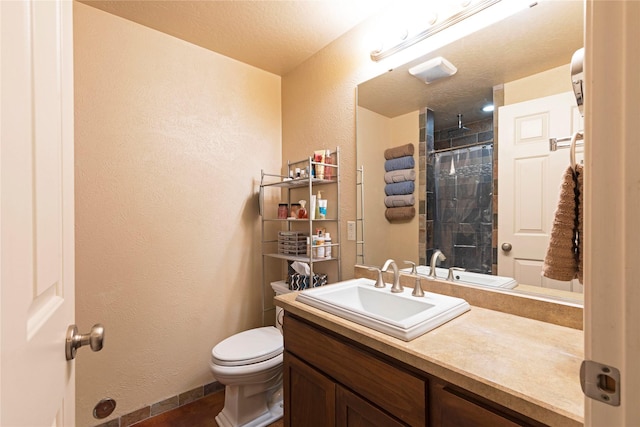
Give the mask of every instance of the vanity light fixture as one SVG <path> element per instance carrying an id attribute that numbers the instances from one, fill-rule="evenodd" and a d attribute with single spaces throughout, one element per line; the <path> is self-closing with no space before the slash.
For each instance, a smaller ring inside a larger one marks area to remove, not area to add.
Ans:
<path id="1" fill-rule="evenodd" d="M 483 112 L 493 112 L 494 110 L 494 105 L 492 104 L 486 104 L 482 109 Z"/>
<path id="2" fill-rule="evenodd" d="M 459 2 L 464 9 L 448 17 L 442 21 L 430 27 L 410 38 L 403 40 L 397 44 L 384 50 L 384 48 L 373 50 L 370 54 L 371 59 L 377 62 L 417 43 L 463 20 L 468 17 L 473 15 L 501 1 L 502 0 L 481 0 L 473 3 L 465 1 Z M 436 21 L 439 14 L 434 14 Z"/>
<path id="3" fill-rule="evenodd" d="M 449 61 L 442 57 L 437 57 L 412 67 L 408 71 L 413 76 L 427 84 L 432 83 L 440 79 L 454 75 L 457 71 L 457 68 Z"/>

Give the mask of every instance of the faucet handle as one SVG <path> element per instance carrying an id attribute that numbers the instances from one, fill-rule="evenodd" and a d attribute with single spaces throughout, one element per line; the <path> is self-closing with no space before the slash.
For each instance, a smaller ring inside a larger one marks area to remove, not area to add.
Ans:
<path id="1" fill-rule="evenodd" d="M 411 265 L 411 269 L 410 274 L 415 275 L 417 274 L 416 263 L 412 262 L 413 261 L 404 260 L 404 263 L 408 265 Z"/>
<path id="2" fill-rule="evenodd" d="M 385 286 L 382 275 L 382 271 L 378 268 L 374 267 L 368 267 L 368 270 L 377 272 L 377 279 L 375 284 L 374 287 L 379 288 L 384 288 Z"/>
<path id="3" fill-rule="evenodd" d="M 451 281 L 451 282 L 455 281 L 454 271 L 467 271 L 463 268 L 457 267 L 451 267 L 450 266 L 448 275 L 447 277 L 447 281 Z"/>
<path id="4" fill-rule="evenodd" d="M 424 297 L 424 292 L 421 285 L 421 279 L 419 275 L 415 275 L 415 284 L 414 289 L 412 293 L 412 296 L 417 297 Z"/>

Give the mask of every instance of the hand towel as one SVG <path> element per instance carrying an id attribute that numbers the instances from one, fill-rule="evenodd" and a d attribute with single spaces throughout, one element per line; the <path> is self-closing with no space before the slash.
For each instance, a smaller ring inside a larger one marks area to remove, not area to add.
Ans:
<path id="1" fill-rule="evenodd" d="M 405 169 L 414 169 L 415 163 L 413 156 L 405 156 L 400 158 L 390 159 L 385 161 L 385 172 L 388 172 L 396 170 Z"/>
<path id="2" fill-rule="evenodd" d="M 384 178 L 387 184 L 399 182 L 410 181 L 415 181 L 415 169 L 401 169 L 399 170 L 395 170 L 385 173 Z"/>
<path id="3" fill-rule="evenodd" d="M 578 219 L 576 199 L 576 177 L 573 168 L 569 167 L 564 173 L 558 203 L 554 217 L 549 244 L 542 269 L 542 275 L 555 280 L 568 281 L 578 277 L 578 257 L 576 241 L 576 226 Z"/>
<path id="4" fill-rule="evenodd" d="M 393 208 L 387 208 L 385 212 L 385 217 L 389 222 L 400 221 L 406 221 L 412 219 L 415 215 L 415 207 L 395 207 Z"/>
<path id="5" fill-rule="evenodd" d="M 404 182 L 394 183 L 385 185 L 385 193 L 387 196 L 396 195 L 401 195 L 412 194 L 415 189 L 415 185 L 414 181 L 406 181 Z"/>
<path id="6" fill-rule="evenodd" d="M 414 144 L 406 144 L 404 145 L 387 149 L 384 153 L 385 159 L 388 160 L 402 157 L 407 156 L 414 156 Z"/>
<path id="7" fill-rule="evenodd" d="M 394 195 L 385 197 L 384 201 L 386 208 L 398 207 L 413 206 L 415 203 L 415 198 L 413 194 L 408 195 Z"/>
<path id="8" fill-rule="evenodd" d="M 582 285 L 583 281 L 584 268 L 583 261 L 584 237 L 583 228 L 584 210 L 583 203 L 584 199 L 583 195 L 584 181 L 584 167 L 578 163 L 575 167 L 575 172 L 577 184 L 577 209 L 578 215 L 576 237 L 577 242 L 578 266 L 577 278 Z"/>

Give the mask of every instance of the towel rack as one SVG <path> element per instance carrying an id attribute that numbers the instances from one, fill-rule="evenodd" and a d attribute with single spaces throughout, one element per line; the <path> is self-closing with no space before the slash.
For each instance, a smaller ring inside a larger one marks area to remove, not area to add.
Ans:
<path id="1" fill-rule="evenodd" d="M 561 148 L 570 148 L 571 144 L 572 137 L 570 135 L 569 137 L 557 138 L 549 138 L 549 147 L 550 151 L 556 151 Z M 577 140 L 575 145 L 584 145 L 584 132 L 578 132 Z"/>

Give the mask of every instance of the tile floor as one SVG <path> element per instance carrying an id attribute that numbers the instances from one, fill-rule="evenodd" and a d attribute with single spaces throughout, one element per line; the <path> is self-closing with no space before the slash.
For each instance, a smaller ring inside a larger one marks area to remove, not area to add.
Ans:
<path id="1" fill-rule="evenodd" d="M 224 406 L 224 391 L 220 391 L 206 396 L 193 402 L 140 422 L 133 425 L 133 427 L 217 427 L 215 417 Z M 281 418 L 278 422 L 273 423 L 268 427 L 283 427 L 284 423 Z"/>

